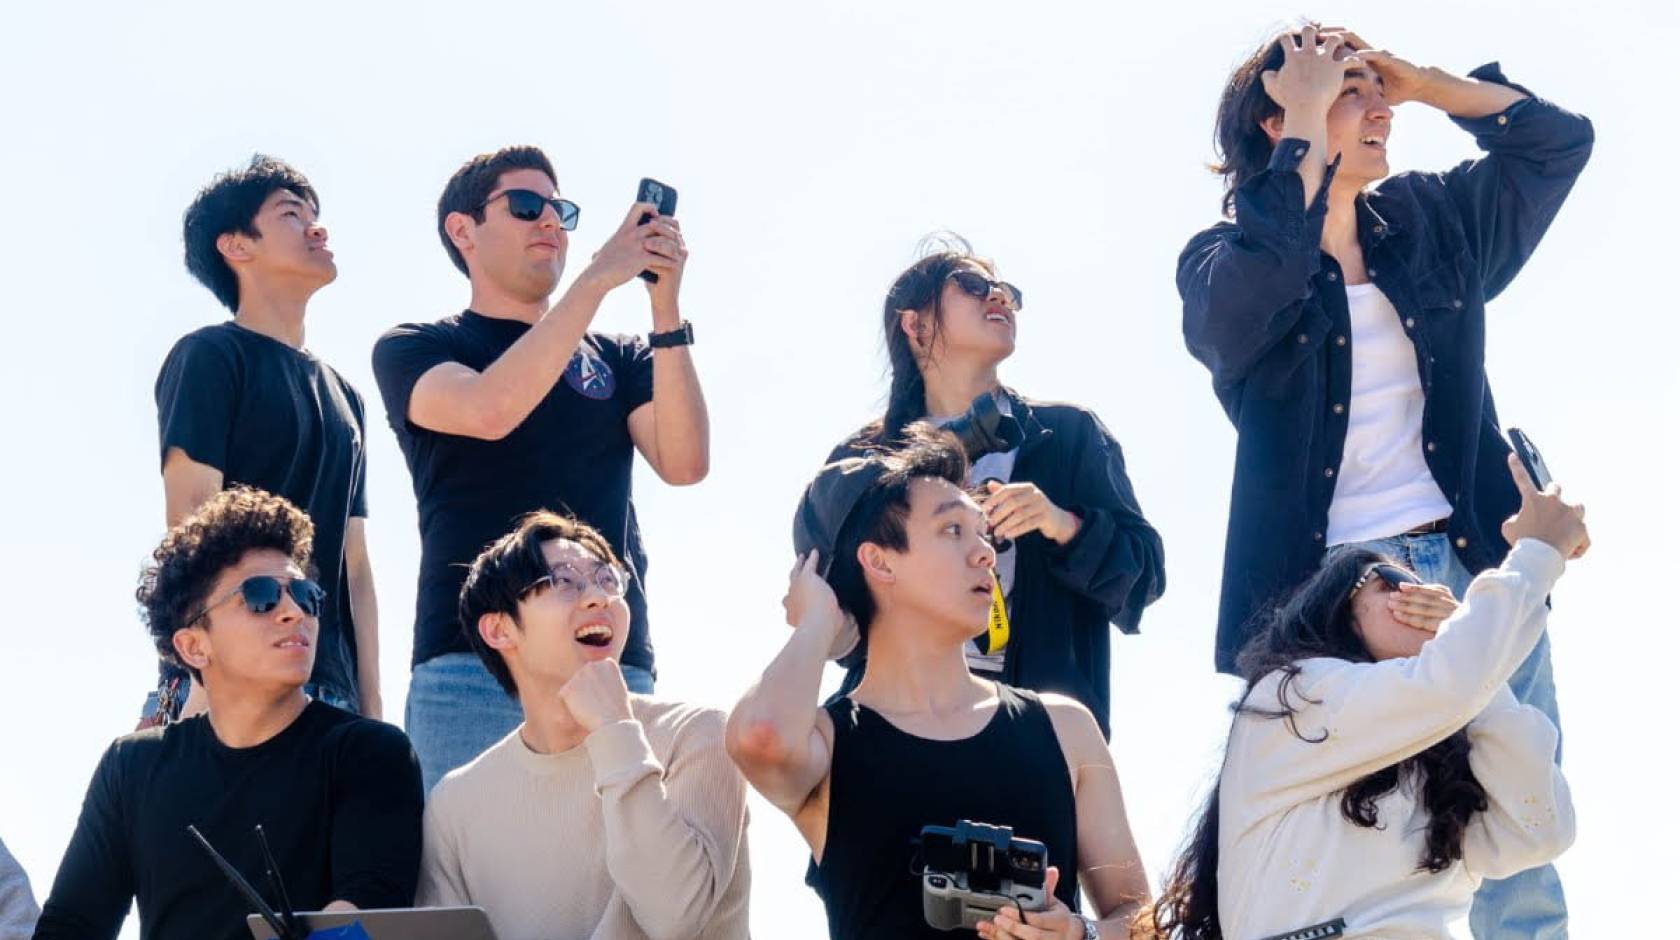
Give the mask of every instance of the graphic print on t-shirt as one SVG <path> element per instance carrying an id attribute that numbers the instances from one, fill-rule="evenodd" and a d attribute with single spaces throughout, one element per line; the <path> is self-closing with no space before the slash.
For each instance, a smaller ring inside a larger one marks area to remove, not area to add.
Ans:
<path id="1" fill-rule="evenodd" d="M 611 398 L 616 388 L 615 375 L 605 361 L 597 357 L 586 347 L 579 347 L 564 371 L 564 379 L 569 387 L 588 398 L 599 401 Z"/>

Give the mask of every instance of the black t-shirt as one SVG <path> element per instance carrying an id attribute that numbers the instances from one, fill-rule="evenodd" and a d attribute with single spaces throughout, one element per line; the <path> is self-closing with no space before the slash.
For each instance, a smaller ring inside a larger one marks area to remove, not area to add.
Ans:
<path id="1" fill-rule="evenodd" d="M 313 562 L 327 599 L 319 618 L 319 637 L 311 681 L 354 701 L 358 699 L 357 658 L 344 545 L 348 518 L 367 516 L 364 403 L 358 393 L 330 367 L 310 354 L 228 321 L 189 333 L 176 343 L 164 363 L 155 385 L 161 456 L 177 446 L 193 460 L 221 470 L 224 486 L 247 484 L 285 497 L 305 512 L 314 523 Z"/>
<path id="2" fill-rule="evenodd" d="M 631 411 L 652 400 L 652 351 L 637 337 L 586 334 L 560 380 L 524 421 L 503 439 L 492 441 L 435 432 L 406 420 L 411 393 L 419 378 L 436 365 L 453 361 L 483 372 L 530 328 L 526 323 L 467 312 L 432 323 L 398 325 L 374 345 L 373 366 L 385 409 L 413 478 L 422 546 L 412 662 L 416 665 L 442 654 L 470 650 L 458 618 L 458 599 L 468 566 L 489 543 L 512 530 L 521 516 L 541 508 L 570 514 L 598 529 L 633 572 L 628 595 L 632 623 L 622 662 L 652 670 L 653 652 L 648 632 L 644 587 L 647 565 L 631 496 L 634 447 L 626 424 Z"/>
<path id="3" fill-rule="evenodd" d="M 235 750 L 220 743 L 205 716 L 120 738 L 108 748 L 93 775 L 76 828 L 36 928 L 35 940 L 108 940 L 117 936 L 132 899 L 138 902 L 142 940 L 248 940 L 246 903 L 185 828 L 192 824 L 274 905 L 254 827 L 261 823 L 295 910 L 317 910 L 338 899 L 364 909 L 410 906 L 417 888 L 423 799 L 418 763 L 406 736 L 394 726 L 355 716 L 317 701 L 310 703 L 291 725 L 263 744 Z"/>

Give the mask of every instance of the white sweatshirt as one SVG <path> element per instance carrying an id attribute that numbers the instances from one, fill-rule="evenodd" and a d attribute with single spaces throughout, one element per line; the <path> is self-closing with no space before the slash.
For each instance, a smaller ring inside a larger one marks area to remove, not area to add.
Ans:
<path id="1" fill-rule="evenodd" d="M 1473 893 L 1484 878 L 1500 878 L 1553 860 L 1574 841 L 1575 818 L 1567 784 L 1554 762 L 1559 732 L 1539 710 L 1518 704 L 1505 683 L 1542 635 L 1546 620 L 1545 598 L 1565 565 L 1557 551 L 1539 540 L 1523 539 L 1500 567 L 1483 573 L 1468 587 L 1463 604 L 1416 657 L 1358 664 L 1330 658 L 1307 660 L 1288 690 L 1299 738 L 1286 720 L 1242 713 L 1235 717 L 1220 782 L 1219 912 L 1228 940 L 1256 940 L 1343 917 L 1347 939 L 1469 938 L 1466 919 Z M 1463 859 L 1437 874 L 1420 869 L 1428 817 L 1407 782 L 1378 801 L 1380 828 L 1359 828 L 1341 816 L 1341 793 L 1349 784 L 1429 748 L 1464 727 L 1471 739 L 1470 766 L 1487 793 L 1489 809 L 1472 817 L 1463 837 Z M 1246 704 L 1275 711 L 1282 672 L 1261 679 Z"/>

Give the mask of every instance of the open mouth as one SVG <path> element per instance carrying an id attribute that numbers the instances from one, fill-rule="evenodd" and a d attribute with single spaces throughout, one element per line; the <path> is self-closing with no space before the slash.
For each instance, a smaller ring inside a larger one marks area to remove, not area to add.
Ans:
<path id="1" fill-rule="evenodd" d="M 592 623 L 579 628 L 575 631 L 574 636 L 575 641 L 581 644 L 596 648 L 603 648 L 609 646 L 613 638 L 613 629 L 606 623 Z"/>
<path id="2" fill-rule="evenodd" d="M 988 308 L 985 317 L 986 322 L 996 322 L 1005 324 L 1013 327 L 1014 323 L 1013 319 L 1003 307 L 993 306 Z"/>
<path id="3" fill-rule="evenodd" d="M 1362 145 L 1380 150 L 1386 150 L 1386 142 L 1383 137 L 1375 135 L 1368 135 L 1359 139 Z"/>
<path id="4" fill-rule="evenodd" d="M 284 649 L 309 649 L 310 645 L 309 641 L 304 637 L 300 635 L 295 635 L 282 639 L 274 644 L 275 648 Z"/>

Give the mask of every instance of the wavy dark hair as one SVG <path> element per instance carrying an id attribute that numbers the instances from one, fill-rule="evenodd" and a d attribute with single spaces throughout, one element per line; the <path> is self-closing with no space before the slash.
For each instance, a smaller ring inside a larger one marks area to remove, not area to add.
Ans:
<path id="1" fill-rule="evenodd" d="M 975 266 L 996 277 L 993 261 L 976 255 L 968 241 L 955 233 L 943 232 L 926 236 L 918 246 L 918 260 L 895 278 L 885 297 L 882 310 L 883 336 L 888 358 L 890 385 L 884 416 L 859 430 L 852 439 L 852 444 L 890 444 L 903 438 L 906 426 L 926 416 L 926 391 L 916 354 L 901 325 L 901 312 L 907 309 L 918 311 L 924 345 L 937 340 L 944 320 L 940 301 L 946 280 L 953 272 Z"/>
<path id="2" fill-rule="evenodd" d="M 1282 108 L 1266 93 L 1261 77 L 1264 72 L 1282 68 L 1284 58 L 1281 39 L 1308 26 L 1318 28 L 1317 21 L 1304 20 L 1291 27 L 1281 28 L 1237 66 L 1228 79 L 1221 95 L 1216 116 L 1214 139 L 1218 161 L 1209 167 L 1226 180 L 1221 209 L 1228 216 L 1234 215 L 1236 190 L 1265 169 L 1270 160 L 1274 145 L 1261 126 L 1264 121 L 1282 113 Z"/>
<path id="3" fill-rule="evenodd" d="M 318 213 L 320 209 L 319 197 L 305 176 L 284 161 L 262 154 L 255 154 L 246 167 L 219 174 L 197 194 L 183 215 L 184 260 L 188 271 L 231 311 L 237 312 L 240 296 L 237 276 L 216 244 L 221 234 L 238 233 L 254 239 L 262 236 L 255 224 L 255 216 L 269 196 L 279 190 L 289 190 Z"/>
<path id="4" fill-rule="evenodd" d="M 1308 737 L 1294 724 L 1298 709 L 1289 700 L 1313 702 L 1294 690 L 1303 659 L 1330 657 L 1355 662 L 1374 661 L 1357 631 L 1350 601 L 1351 589 L 1365 565 L 1392 560 L 1378 553 L 1351 547 L 1332 550 L 1317 573 L 1265 615 L 1262 629 L 1242 648 L 1236 666 L 1247 686 L 1232 710 L 1285 721 L 1296 736 L 1316 744 L 1326 736 Z M 1470 768 L 1468 735 L 1461 730 L 1414 756 L 1366 776 L 1341 792 L 1341 813 L 1353 826 L 1382 829 L 1377 802 L 1408 779 L 1417 785 L 1421 803 L 1429 815 L 1425 848 L 1417 869 L 1440 873 L 1462 858 L 1463 834 L 1474 815 L 1488 808 L 1487 793 Z M 1133 937 L 1223 940 L 1218 914 L 1219 792 L 1216 778 L 1198 819 L 1155 904 L 1140 913 Z M 1248 701 L 1259 680 L 1279 671 L 1284 675 L 1278 686 L 1276 706 Z"/>

